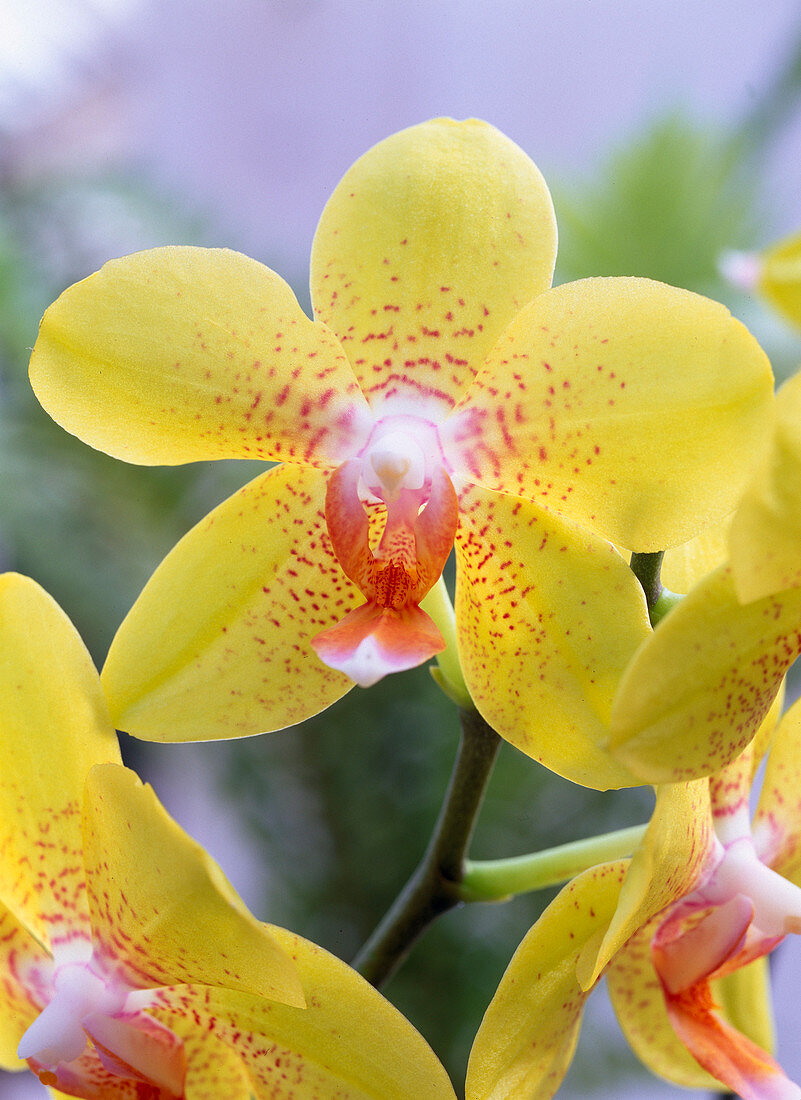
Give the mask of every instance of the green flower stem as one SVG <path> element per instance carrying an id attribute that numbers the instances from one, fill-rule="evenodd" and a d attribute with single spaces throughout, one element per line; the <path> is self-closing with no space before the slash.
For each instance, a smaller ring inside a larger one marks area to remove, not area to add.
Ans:
<path id="1" fill-rule="evenodd" d="M 459 892 L 463 901 L 503 901 L 514 895 L 562 883 L 593 865 L 630 856 L 643 838 L 647 825 L 642 825 L 619 830 L 603 835 L 573 842 L 532 854 L 504 859 L 480 861 L 467 861 Z"/>
<path id="2" fill-rule="evenodd" d="M 385 982 L 403 960 L 420 934 L 441 914 L 462 903 L 459 887 L 464 875 L 466 855 L 489 778 L 502 740 L 475 710 L 459 709 L 462 733 L 459 749 L 441 811 L 428 847 L 419 865 L 382 921 L 351 964 L 377 988 Z"/>
<path id="3" fill-rule="evenodd" d="M 664 551 L 649 553 L 632 553 L 630 561 L 630 567 L 642 586 L 646 599 L 649 615 L 661 596 L 662 590 L 660 575 Z"/>

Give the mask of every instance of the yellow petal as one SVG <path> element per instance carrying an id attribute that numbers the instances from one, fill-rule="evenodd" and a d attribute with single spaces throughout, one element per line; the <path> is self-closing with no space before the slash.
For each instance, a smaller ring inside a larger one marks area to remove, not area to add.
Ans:
<path id="1" fill-rule="evenodd" d="M 742 606 L 737 599 L 729 570 L 723 567 L 705 579 L 663 620 L 637 654 L 622 678 L 612 709 L 610 750 L 633 772 L 649 783 L 673 782 L 711 774 L 738 756 L 753 738 L 780 689 L 784 673 L 801 648 L 801 588 Z"/>
<path id="2" fill-rule="evenodd" d="M 187 1057 L 187 1074 L 183 1100 L 252 1100 L 252 1082 L 247 1069 L 237 1053 L 223 1041 L 208 1033 L 200 1030 L 196 1020 L 190 1017 L 182 1019 L 172 1017 L 169 1025 L 182 1037 Z"/>
<path id="3" fill-rule="evenodd" d="M 299 1010 L 223 989 L 177 988 L 159 994 L 159 1017 L 167 1023 L 189 1013 L 213 1020 L 215 1034 L 233 1046 L 247 1066 L 257 1100 L 291 1095 L 335 1100 L 454 1100 L 454 1091 L 443 1068 L 423 1038 L 402 1015 L 356 972 L 321 948 L 284 929 L 268 925 L 263 926 L 295 961 L 306 996 L 307 1007 Z M 275 1093 L 280 1081 L 288 1090 Z"/>
<path id="4" fill-rule="evenodd" d="M 779 242 L 763 254 L 758 284 L 758 288 L 784 318 L 797 327 L 801 329 L 801 233 L 797 233 Z"/>
<path id="5" fill-rule="evenodd" d="M 581 989 L 575 973 L 580 953 L 602 933 L 613 915 L 627 864 L 622 861 L 590 868 L 562 890 L 525 937 L 507 969 L 480 1026 L 469 1059 L 466 1090 L 467 1100 L 549 1100 L 558 1089 L 575 1051 L 582 1010 L 590 990 Z"/>
<path id="6" fill-rule="evenodd" d="M 675 593 L 685 594 L 707 575 L 729 560 L 728 538 L 732 519 L 731 514 L 721 522 L 706 528 L 691 540 L 667 551 L 664 556 L 661 571 L 661 581 L 666 588 Z"/>
<path id="7" fill-rule="evenodd" d="M 367 406 L 339 345 L 328 330 L 306 318 L 287 283 L 257 261 L 228 250 L 168 246 L 106 263 L 101 271 L 65 291 L 44 316 L 31 361 L 30 375 L 35 394 L 54 420 L 92 446 L 125 460 L 146 464 L 174 464 L 214 458 L 290 459 L 333 466 L 347 456 L 352 432 L 358 433 Z"/>
<path id="8" fill-rule="evenodd" d="M 102 676 L 116 726 L 147 740 L 182 741 L 251 735 L 292 725 L 326 708 L 353 686 L 348 678 L 322 664 L 309 646 L 309 638 L 340 619 L 363 599 L 343 573 L 331 550 L 324 518 L 325 480 L 321 472 L 296 466 L 278 466 L 250 483 L 214 510 L 179 542 L 150 580 L 113 640 Z"/>
<path id="9" fill-rule="evenodd" d="M 16 919 L 10 911 L 0 904 L 0 1005 L 0 1068 L 8 1070 L 22 1069 L 26 1066 L 17 1056 L 17 1048 L 24 1033 L 41 1010 L 41 1006 L 35 1002 L 25 979 L 32 965 L 49 962 L 49 956 Z"/>
<path id="10" fill-rule="evenodd" d="M 801 886 L 801 700 L 789 708 L 776 729 L 767 759 L 766 767 L 753 824 L 754 840 L 761 859 L 782 875 Z"/>
<path id="11" fill-rule="evenodd" d="M 578 969 L 578 980 L 583 988 L 591 988 L 609 962 L 637 930 L 659 912 L 695 887 L 708 863 L 713 847 L 713 833 L 707 780 L 700 780 L 690 783 L 667 785 L 658 789 L 656 805 L 643 841 L 633 856 L 621 892 L 617 908 L 597 952 L 587 952 L 582 956 Z"/>
<path id="12" fill-rule="evenodd" d="M 0 575 L 0 820 L 5 824 L 0 835 L 0 899 L 27 930 L 47 948 L 75 933 L 88 933 L 88 912 L 81 855 L 80 807 L 86 771 L 96 763 L 120 760 L 119 749 L 93 662 L 71 623 L 52 598 L 33 581 L 15 573 Z"/>
<path id="13" fill-rule="evenodd" d="M 767 440 L 773 397 L 772 373 L 767 358 L 749 332 L 720 305 L 695 294 L 645 279 L 588 279 L 552 289 L 520 313 L 502 337 L 451 420 L 449 452 L 461 451 L 462 472 L 489 488 L 522 495 L 597 530 L 608 539 L 637 551 L 655 551 L 687 541 L 706 525 L 721 519 L 733 508 Z"/>
<path id="14" fill-rule="evenodd" d="M 637 779 L 600 747 L 608 735 L 608 722 L 616 684 L 637 647 L 650 632 L 642 591 L 627 565 L 610 545 L 523 500 L 474 489 L 461 496 L 456 605 L 459 652 L 465 680 L 475 704 L 493 728 L 528 755 L 570 780 L 599 789 L 637 784 Z"/>
<path id="15" fill-rule="evenodd" d="M 196 982 L 247 991 L 302 1007 L 304 1000 L 297 972 L 288 954 L 248 911 L 213 860 L 167 815 L 149 785 L 143 785 L 133 772 L 116 764 L 93 768 L 87 780 L 83 812 L 84 848 L 95 950 L 110 974 L 116 974 L 136 988 Z"/>
<path id="16" fill-rule="evenodd" d="M 523 305 L 549 286 L 556 252 L 556 228 L 550 194 L 537 168 L 513 142 L 485 122 L 438 119 L 399 132 L 372 148 L 351 167 L 335 190 L 322 215 L 312 250 L 311 283 L 315 314 L 336 332 L 373 407 L 438 417 L 449 411 L 506 325 Z"/>
<path id="17" fill-rule="evenodd" d="M 779 391 L 776 401 L 776 421 L 770 451 L 753 480 L 734 516 L 730 538 L 730 557 L 737 595 L 744 603 L 801 585 L 801 373 L 789 380 Z"/>

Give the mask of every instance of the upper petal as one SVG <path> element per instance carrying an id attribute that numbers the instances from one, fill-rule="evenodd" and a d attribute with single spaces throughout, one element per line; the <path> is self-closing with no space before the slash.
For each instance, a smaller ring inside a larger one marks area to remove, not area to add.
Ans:
<path id="1" fill-rule="evenodd" d="M 637 551 L 656 551 L 685 541 L 732 509 L 767 442 L 773 399 L 772 373 L 766 355 L 745 328 L 723 306 L 695 294 L 641 278 L 586 279 L 552 289 L 521 312 L 509 326 L 448 424 L 448 452 L 456 470 L 490 488 L 525 496 L 597 530 L 608 539 Z"/>
<path id="2" fill-rule="evenodd" d="M 344 458 L 371 418 L 355 378 L 335 338 L 324 326 L 308 320 L 286 282 L 256 261 L 230 250 L 167 246 L 109 262 L 99 272 L 67 289 L 45 314 L 30 363 L 31 384 L 42 405 L 57 422 L 89 444 L 124 460 L 146 464 L 172 464 L 215 458 L 287 459 L 333 466 Z"/>
<path id="3" fill-rule="evenodd" d="M 593 867 L 568 884 L 544 912 L 517 949 L 486 1012 L 473 1045 L 468 1066 L 466 1093 L 468 1100 L 547 1100 L 555 1094 L 573 1057 L 583 1007 L 590 990 L 581 988 L 575 971 L 582 952 L 602 933 L 613 915 L 628 862 L 622 861 Z"/>
<path id="4" fill-rule="evenodd" d="M 325 479 L 321 471 L 283 464 L 254 480 L 215 509 L 179 542 L 153 575 L 114 638 L 102 676 L 117 727 L 149 740 L 181 741 L 252 735 L 294 724 L 328 707 L 352 686 L 352 681 L 318 661 L 309 644 L 310 637 L 336 622 L 362 600 L 358 591 L 346 578 L 331 549 L 324 516 Z"/>
<path id="5" fill-rule="evenodd" d="M 529 755 L 568 779 L 599 789 L 637 784 L 634 776 L 603 750 L 615 687 L 625 667 L 650 630 L 641 589 L 628 566 L 609 544 L 523 500 L 473 488 L 461 494 L 456 605 L 458 643 L 465 681 L 478 709 L 501 735 Z"/>
<path id="6" fill-rule="evenodd" d="M 0 822 L 0 900 L 45 947 L 89 932 L 81 848 L 80 806 L 86 772 L 96 763 L 120 760 L 117 741 L 93 662 L 71 622 L 47 593 L 27 577 L 9 573 L 0 576 Z"/>
<path id="7" fill-rule="evenodd" d="M 247 910 L 216 864 L 167 814 L 148 785 L 143 785 L 133 772 L 115 764 L 93 768 L 87 780 L 83 811 L 84 846 L 95 951 L 105 970 L 135 988 L 194 982 L 253 992 L 289 1004 L 303 1007 L 304 999 L 297 972 L 288 954 Z"/>
<path id="8" fill-rule="evenodd" d="M 738 598 L 746 602 L 801 585 L 801 373 L 786 382 L 776 397 L 776 420 L 770 450 L 748 488 L 733 518 L 729 541 L 732 570 Z"/>
<path id="9" fill-rule="evenodd" d="M 801 588 L 742 605 L 736 597 L 730 571 L 724 567 L 709 575 L 664 618 L 630 664 L 621 680 L 612 710 L 610 748 L 634 773 L 651 782 L 670 782 L 712 774 L 739 755 L 755 735 L 781 687 L 783 675 L 801 648 Z"/>
<path id="10" fill-rule="evenodd" d="M 307 1003 L 306 1009 L 293 1008 L 221 988 L 178 987 L 160 992 L 157 1013 L 168 1024 L 187 1016 L 196 1020 L 201 1030 L 206 1022 L 214 1033 L 238 1053 L 247 1068 L 255 1096 L 261 1100 L 292 1095 L 335 1100 L 454 1100 L 454 1093 L 444 1069 L 424 1039 L 395 1007 L 350 967 L 321 948 L 284 929 L 265 924 L 264 928 L 291 957 L 297 966 Z"/>
<path id="11" fill-rule="evenodd" d="M 372 406 L 440 418 L 450 409 L 516 311 L 550 285 L 556 249 L 556 228 L 550 194 L 536 166 L 513 142 L 485 122 L 438 119 L 401 131 L 373 147 L 350 168 L 326 205 L 313 243 L 310 286 L 316 315 L 336 332 Z"/>

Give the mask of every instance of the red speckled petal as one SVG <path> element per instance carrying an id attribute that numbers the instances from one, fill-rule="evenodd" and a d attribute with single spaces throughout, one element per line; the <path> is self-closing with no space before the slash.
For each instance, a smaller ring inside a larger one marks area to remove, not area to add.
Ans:
<path id="1" fill-rule="evenodd" d="M 324 516 L 325 478 L 318 470 L 282 465 L 257 478 L 217 508 L 182 539 L 153 575 L 113 641 L 102 676 L 117 727 L 149 740 L 180 741 L 245 736 L 289 726 L 323 710 L 349 690 L 353 682 L 319 662 L 308 640 L 340 619 L 363 600 L 359 591 L 345 576 L 331 549 Z"/>
<path id="2" fill-rule="evenodd" d="M 584 1005 L 590 990 L 581 988 L 576 978 L 576 966 L 587 945 L 601 935 L 614 913 L 627 864 L 626 860 L 594 867 L 573 880 L 557 896 L 523 940 L 508 967 L 481 1023 L 469 1060 L 466 1092 L 467 1100 L 492 1100 L 503 1097 L 531 1100 L 549 1100 L 556 1093 L 573 1056 Z"/>
<path id="3" fill-rule="evenodd" d="M 610 545 L 525 501 L 474 488 L 461 495 L 456 607 L 459 650 L 465 681 L 478 708 L 494 729 L 528 755 L 575 782 L 601 789 L 637 784 L 637 778 L 602 750 L 615 687 L 630 658 L 650 631 L 642 591 L 627 565 Z"/>
<path id="4" fill-rule="evenodd" d="M 305 1004 L 296 969 L 285 951 L 249 913 L 214 861 L 165 812 L 150 787 L 141 783 L 134 773 L 115 764 L 93 768 L 87 779 L 84 807 L 84 845 L 95 952 L 106 972 L 137 988 L 195 982 L 254 992 L 295 1006 Z"/>
<path id="5" fill-rule="evenodd" d="M 773 381 L 769 361 L 751 335 L 725 308 L 700 296 L 645 279 L 588 279 L 558 287 L 542 295 L 509 326 L 447 426 L 446 448 L 456 470 L 490 488 L 526 497 L 594 529 L 612 541 L 636 551 L 656 551 L 683 542 L 732 510 L 767 443 L 773 408 Z"/>
<path id="6" fill-rule="evenodd" d="M 57 422 L 92 446 L 129 461 L 147 464 L 173 464 L 213 458 L 283 459 L 328 466 L 342 462 L 371 421 L 366 404 L 341 348 L 331 333 L 305 316 L 287 283 L 257 261 L 228 250 L 168 246 L 106 263 L 100 272 L 66 290 L 44 316 L 31 361 L 31 384 L 42 405 Z"/>
<path id="7" fill-rule="evenodd" d="M 121 759 L 95 666 L 73 626 L 49 595 L 30 579 L 11 573 L 0 576 L 0 821 L 0 899 L 45 947 L 88 934 L 88 917 L 81 850 L 80 805 L 86 771 L 95 763 Z"/>
<path id="8" fill-rule="evenodd" d="M 753 827 L 754 842 L 761 860 L 801 887 L 801 702 L 797 702 L 786 713 L 776 729 L 769 753 Z"/>
<path id="9" fill-rule="evenodd" d="M 485 122 L 438 119 L 399 132 L 371 149 L 353 165 L 335 190 L 322 215 L 312 250 L 311 283 L 315 313 L 337 334 L 373 407 L 440 418 L 452 407 L 515 312 L 550 285 L 556 249 L 556 228 L 550 194 L 536 166 L 513 142 Z"/>
<path id="10" fill-rule="evenodd" d="M 664 618 L 628 668 L 622 680 L 613 707 L 610 746 L 615 755 L 645 781 L 657 783 L 677 781 L 712 774 L 738 756 L 752 740 L 781 688 L 783 675 L 801 649 L 801 590 L 792 590 L 742 606 L 736 597 L 730 572 L 725 566 L 702 581 Z"/>
<path id="11" fill-rule="evenodd" d="M 218 989 L 183 987 L 161 990 L 154 1011 L 167 1023 L 193 1017 L 200 1029 L 205 1025 L 238 1052 L 250 1074 L 256 1100 L 406 1100 L 455 1100 L 453 1089 L 441 1064 L 419 1033 L 387 1000 L 347 965 L 319 947 L 284 929 L 264 926 L 296 962 L 308 1003 L 306 1009 L 293 1009 L 247 995 Z"/>
<path id="12" fill-rule="evenodd" d="M 17 1050 L 21 1037 L 42 1009 L 32 990 L 31 967 L 37 964 L 49 965 L 49 957 L 28 932 L 4 906 L 0 905 L 0 1067 L 7 1070 L 21 1069 L 26 1065 L 17 1058 Z"/>

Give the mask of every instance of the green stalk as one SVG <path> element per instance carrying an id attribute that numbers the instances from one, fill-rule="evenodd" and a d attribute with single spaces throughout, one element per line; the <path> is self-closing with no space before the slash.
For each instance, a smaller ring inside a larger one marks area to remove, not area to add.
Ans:
<path id="1" fill-rule="evenodd" d="M 594 865 L 630 856 L 642 840 L 647 826 L 641 825 L 623 829 L 599 836 L 568 843 L 532 854 L 496 860 L 466 861 L 464 874 L 458 891 L 463 901 L 502 901 L 518 894 L 562 883 Z"/>

